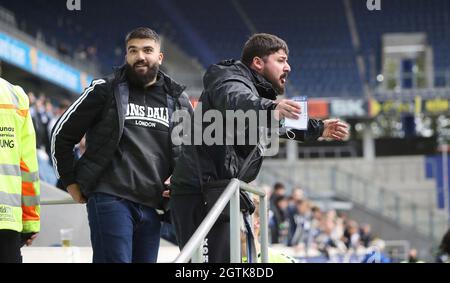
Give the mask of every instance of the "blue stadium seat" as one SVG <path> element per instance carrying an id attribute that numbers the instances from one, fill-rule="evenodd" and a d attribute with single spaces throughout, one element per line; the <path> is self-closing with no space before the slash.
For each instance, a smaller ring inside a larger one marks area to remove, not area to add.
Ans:
<path id="1" fill-rule="evenodd" d="M 231 0 L 221 1 L 198 0 L 194 1 L 170 0 L 137 1 L 103 0 L 83 2 L 82 12 L 68 12 L 64 5 L 55 5 L 52 0 L 24 1 L 5 1 L 2 5 L 14 12 L 19 20 L 19 25 L 34 36 L 41 30 L 47 43 L 55 47 L 66 47 L 61 50 L 73 54 L 77 48 L 96 47 L 98 59 L 106 73 L 110 71 L 111 66 L 118 65 L 124 62 L 123 38 L 126 32 L 137 26 L 150 26 L 177 44 L 191 56 L 198 59 L 205 67 L 222 59 L 239 58 L 244 43 L 252 32 Z M 284 1 L 282 4 L 266 0 L 246 0 L 239 1 L 242 11 L 258 32 L 274 33 L 287 41 L 290 48 L 290 62 L 292 69 L 287 96 L 300 94 L 318 97 L 363 96 L 362 84 L 356 63 L 356 54 L 352 46 L 350 33 L 345 14 L 343 1 L 329 0 L 303 1 Z M 442 86 L 448 83 L 439 73 L 449 70 L 450 64 L 449 48 L 450 44 L 450 0 L 398 0 L 382 1 L 382 11 L 370 12 L 366 6 L 366 1 L 351 0 L 352 6 L 360 36 L 362 54 L 367 67 L 364 77 L 371 85 L 375 85 L 375 78 L 381 68 L 381 39 L 383 34 L 397 32 L 426 32 L 434 51 L 434 64 L 436 75 L 436 86 Z M 371 66 L 370 56 L 375 56 L 376 66 Z M 30 9 L 22 9 L 26 4 Z"/>

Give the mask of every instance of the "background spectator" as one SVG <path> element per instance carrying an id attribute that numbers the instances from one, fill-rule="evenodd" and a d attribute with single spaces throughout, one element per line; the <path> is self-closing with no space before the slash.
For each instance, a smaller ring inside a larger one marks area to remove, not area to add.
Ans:
<path id="1" fill-rule="evenodd" d="M 363 224 L 361 227 L 360 231 L 361 241 L 364 247 L 369 247 L 370 241 L 371 243 L 374 239 L 371 233 L 371 226 L 368 224 Z"/>
<path id="2" fill-rule="evenodd" d="M 438 255 L 437 258 L 437 262 L 440 263 L 450 263 L 450 228 L 443 237 L 443 238 L 439 247 Z"/>
<path id="3" fill-rule="evenodd" d="M 271 243 L 274 244 L 282 243 L 285 244 L 287 243 L 287 238 L 289 226 L 288 218 L 287 213 L 288 202 L 287 198 L 283 195 L 279 195 L 274 198 L 274 208 L 270 211 L 272 211 L 271 216 L 269 223 L 270 230 L 271 234 Z"/>
<path id="4" fill-rule="evenodd" d="M 286 188 L 285 188 L 284 184 L 280 183 L 275 183 L 273 189 L 272 193 L 270 197 L 270 209 L 273 210 L 274 210 L 275 206 L 275 200 L 280 196 L 285 196 L 286 192 Z"/>

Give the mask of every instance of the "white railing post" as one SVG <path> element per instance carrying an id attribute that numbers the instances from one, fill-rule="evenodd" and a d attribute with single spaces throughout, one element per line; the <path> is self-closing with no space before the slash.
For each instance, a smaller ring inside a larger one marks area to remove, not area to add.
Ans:
<path id="1" fill-rule="evenodd" d="M 230 200 L 230 263 L 241 263 L 241 255 L 240 250 L 241 252 L 240 229 L 240 191 L 238 187 L 234 192 Z"/>
<path id="2" fill-rule="evenodd" d="M 193 256 L 192 257 L 192 263 L 202 263 L 204 262 L 203 253 L 204 245 L 204 240 L 202 239 L 199 246 L 197 248 L 194 252 Z"/>
<path id="3" fill-rule="evenodd" d="M 265 194 L 264 196 L 260 196 L 260 208 L 259 206 L 260 224 L 261 256 L 261 262 L 263 263 L 267 263 L 268 261 L 268 233 L 267 206 L 267 202 Z"/>
<path id="4" fill-rule="evenodd" d="M 220 197 L 214 205 L 188 242 L 174 261 L 176 263 L 187 263 L 191 258 L 193 262 L 199 261 L 203 263 L 203 253 L 202 249 L 204 239 L 218 218 L 220 214 L 230 201 L 230 263 L 240 263 L 242 260 L 241 256 L 240 219 L 241 214 L 240 209 L 240 195 L 239 190 L 242 189 L 262 197 L 260 204 L 261 230 L 261 240 L 262 262 L 267 262 L 268 233 L 267 222 L 267 203 L 265 193 L 237 179 L 232 179 Z"/>

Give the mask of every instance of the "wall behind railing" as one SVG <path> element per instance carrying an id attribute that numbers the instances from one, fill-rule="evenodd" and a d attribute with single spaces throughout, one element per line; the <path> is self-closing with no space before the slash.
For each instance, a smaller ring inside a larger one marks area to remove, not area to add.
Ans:
<path id="1" fill-rule="evenodd" d="M 56 246 L 61 245 L 61 229 L 73 229 L 73 239 L 72 244 L 75 246 L 91 246 L 90 241 L 90 233 L 87 215 L 86 205 L 78 204 L 66 204 L 62 205 L 41 205 L 41 231 L 32 246 L 41 247 Z M 61 190 L 51 186 L 41 181 L 41 202 L 59 200 L 70 199 L 69 194 Z"/>

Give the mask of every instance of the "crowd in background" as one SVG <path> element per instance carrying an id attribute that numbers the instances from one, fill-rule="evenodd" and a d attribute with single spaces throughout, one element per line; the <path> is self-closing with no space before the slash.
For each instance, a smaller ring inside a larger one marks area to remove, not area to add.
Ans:
<path id="1" fill-rule="evenodd" d="M 28 95 L 30 102 L 30 115 L 31 115 L 36 134 L 36 143 L 38 158 L 40 180 L 54 186 L 61 187 L 57 179 L 54 171 L 52 167 L 51 152 L 51 146 L 50 146 L 52 130 L 57 121 L 68 108 L 72 102 L 66 99 L 56 100 L 52 100 L 43 94 L 38 96 L 29 91 Z M 84 150 L 84 142 L 82 141 L 76 150 L 81 154 Z"/>
<path id="2" fill-rule="evenodd" d="M 291 254 L 298 258 L 304 258 L 323 257 L 330 261 L 335 257 L 342 255 L 348 256 L 347 261 L 351 255 L 357 255 L 357 261 L 369 263 L 373 262 L 382 263 L 400 262 L 407 263 L 419 263 L 423 262 L 418 255 L 418 251 L 414 248 L 405 251 L 407 257 L 400 257 L 387 250 L 385 242 L 374 233 L 370 224 L 358 222 L 349 218 L 345 212 L 330 209 L 324 210 L 309 199 L 305 192 L 300 188 L 292 188 L 289 192 L 283 183 L 275 183 L 272 188 L 263 185 L 265 191 L 270 195 L 269 226 L 269 237 L 271 245 L 291 247 Z M 435 262 L 443 263 L 450 262 L 450 228 L 442 239 L 437 251 L 431 252 L 435 257 Z"/>
<path id="3" fill-rule="evenodd" d="M 269 223 L 269 237 L 271 245 L 280 245 L 291 247 L 294 255 L 304 257 L 323 256 L 330 258 L 338 254 L 354 253 L 365 254 L 364 261 L 371 261 L 373 251 L 379 251 L 382 257 L 377 259 L 383 262 L 389 262 L 393 261 L 383 251 L 385 246 L 384 241 L 374 235 L 370 224 L 358 222 L 349 218 L 346 214 L 332 209 L 324 210 L 310 200 L 301 188 L 292 188 L 289 192 L 283 183 L 277 183 L 271 188 L 265 188 L 270 196 Z M 70 106 L 71 101 L 65 99 L 59 100 L 53 100 L 42 94 L 38 96 L 29 91 L 30 111 L 36 133 L 36 143 L 38 156 L 40 180 L 63 189 L 56 176 L 52 167 L 51 152 L 50 146 L 52 130 L 57 121 Z M 437 261 L 444 262 L 448 261 L 450 233 L 449 231 L 444 238 L 440 248 L 443 252 L 438 255 Z M 408 262 L 419 262 L 416 249 L 411 249 L 408 254 Z M 76 155 L 81 156 L 85 149 L 84 138 L 76 148 Z"/>
<path id="4" fill-rule="evenodd" d="M 364 253 L 371 248 L 376 247 L 378 251 L 383 250 L 384 246 L 384 241 L 374 236 L 370 224 L 361 224 L 351 219 L 344 213 L 338 213 L 335 209 L 323 210 L 308 198 L 301 188 L 293 188 L 288 196 L 286 186 L 281 183 L 276 183 L 271 191 L 270 200 L 269 225 L 269 233 L 271 245 L 278 244 L 285 245 L 293 248 L 293 254 L 299 256 L 325 256 L 328 258 L 337 254 L 344 254 L 349 252 L 360 253 Z M 383 254 L 383 260 L 389 262 L 390 260 Z"/>

